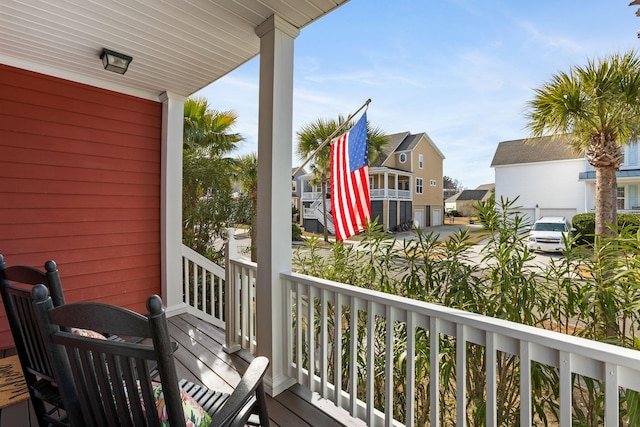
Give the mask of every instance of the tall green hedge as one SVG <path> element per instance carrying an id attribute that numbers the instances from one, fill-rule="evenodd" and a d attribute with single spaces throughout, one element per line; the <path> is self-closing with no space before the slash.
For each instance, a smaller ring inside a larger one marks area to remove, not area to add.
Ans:
<path id="1" fill-rule="evenodd" d="M 595 231 L 595 213 L 584 213 L 573 216 L 572 221 L 572 225 L 577 231 L 581 235 L 580 240 L 581 243 L 593 243 Z M 630 227 L 637 231 L 640 226 L 640 215 L 629 213 L 618 213 L 618 227 Z"/>
<path id="2" fill-rule="evenodd" d="M 572 221 L 572 227 L 575 228 L 580 235 L 579 243 L 593 243 L 594 239 L 595 229 L 595 213 L 584 213 L 573 216 Z"/>

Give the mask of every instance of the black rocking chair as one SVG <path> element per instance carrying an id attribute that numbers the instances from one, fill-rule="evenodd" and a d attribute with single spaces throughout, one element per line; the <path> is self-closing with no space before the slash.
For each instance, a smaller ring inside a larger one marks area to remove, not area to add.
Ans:
<path id="1" fill-rule="evenodd" d="M 65 384 L 63 398 L 72 426 L 158 426 L 164 419 L 172 426 L 186 426 L 183 399 L 195 402 L 213 418 L 209 426 L 243 426 L 247 424 L 268 426 L 269 422 L 262 379 L 268 367 L 268 359 L 260 357 L 253 360 L 231 395 L 213 391 L 184 380 L 178 381 L 165 312 L 160 298 L 154 294 L 147 301 L 148 316 L 143 316 L 126 309 L 106 304 L 88 302 L 67 304 L 56 307 L 44 286 L 38 286 L 33 289 L 33 298 L 40 326 L 52 359 L 58 380 L 61 384 Z M 138 343 L 110 341 L 75 335 L 64 330 L 71 327 L 102 331 L 123 336 L 134 336 L 148 339 Z M 158 378 L 153 377 L 148 368 L 153 364 L 157 367 Z M 160 383 L 163 398 L 159 404 L 157 379 Z M 158 410 L 158 406 L 166 408 L 166 417 Z"/>
<path id="2" fill-rule="evenodd" d="M 50 425 L 61 426 L 68 425 L 59 391 L 55 379 L 54 374 L 39 328 L 32 301 L 31 292 L 33 286 L 40 284 L 46 285 L 51 295 L 53 305 L 58 306 L 64 304 L 64 300 L 59 273 L 54 261 L 46 261 L 45 266 L 45 272 L 27 265 L 18 265 L 7 267 L 3 256 L 0 254 L 0 292 L 26 383 L 39 427 L 45 427 Z"/>

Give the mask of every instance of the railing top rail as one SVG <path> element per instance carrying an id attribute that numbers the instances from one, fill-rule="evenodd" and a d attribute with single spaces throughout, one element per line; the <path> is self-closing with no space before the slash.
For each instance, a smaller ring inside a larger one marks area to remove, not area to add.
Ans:
<path id="1" fill-rule="evenodd" d="M 224 268 L 222 267 L 185 245 L 182 245 L 182 256 L 187 258 L 191 260 L 197 264 L 204 267 L 208 270 L 213 272 L 219 276 L 224 277 L 225 273 Z"/>
<path id="2" fill-rule="evenodd" d="M 640 368 L 640 355 L 639 351 L 539 328 L 434 304 L 372 290 L 366 289 L 292 272 L 280 274 L 283 279 L 342 294 L 348 296 L 355 297 L 383 305 L 387 305 L 405 311 L 441 319 L 485 331 L 492 332 L 511 338 L 536 344 L 556 350 L 585 356 L 589 359 L 612 363 L 635 370 Z"/>
<path id="3" fill-rule="evenodd" d="M 234 259 L 230 259 L 229 262 L 233 265 L 245 266 L 246 267 L 257 269 L 257 263 L 243 258 L 236 258 Z"/>

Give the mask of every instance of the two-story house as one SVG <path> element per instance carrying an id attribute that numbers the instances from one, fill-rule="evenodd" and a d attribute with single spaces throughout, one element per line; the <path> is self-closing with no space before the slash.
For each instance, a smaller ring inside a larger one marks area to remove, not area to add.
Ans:
<path id="1" fill-rule="evenodd" d="M 638 140 L 623 146 L 624 161 L 616 173 L 617 181 L 617 204 L 618 212 L 640 213 L 640 202 L 638 191 L 640 184 L 640 153 L 638 149 Z M 579 173 L 579 180 L 585 184 L 586 188 L 585 196 L 587 209 L 589 211 L 595 211 L 595 196 L 596 192 L 595 173 L 595 169 L 586 161 L 586 171 Z"/>
<path id="2" fill-rule="evenodd" d="M 518 198 L 516 203 L 531 222 L 543 216 L 565 216 L 570 219 L 575 214 L 595 211 L 595 170 L 587 161 L 584 154 L 576 153 L 570 149 L 567 140 L 561 137 L 541 137 L 534 144 L 524 139 L 500 142 L 497 148 L 491 166 L 495 171 L 495 185 L 496 199 L 505 198 L 512 200 Z M 640 212 L 640 203 L 638 199 L 638 188 L 640 184 L 640 160 L 637 141 L 623 147 L 624 161 L 617 173 L 618 212 Z"/>
<path id="3" fill-rule="evenodd" d="M 408 132 L 389 135 L 383 150 L 386 154 L 369 166 L 370 190 L 372 218 L 382 224 L 385 230 L 393 231 L 412 226 L 420 227 L 441 225 L 443 220 L 443 183 L 442 185 L 444 155 L 426 133 L 412 134 Z M 322 197 L 319 184 L 302 193 L 303 213 L 303 223 L 306 231 L 323 232 Z M 311 182 L 314 177 L 310 174 L 301 177 L 303 181 Z M 333 233 L 333 225 L 328 217 L 328 230 Z M 327 198 L 328 211 L 331 204 Z"/>

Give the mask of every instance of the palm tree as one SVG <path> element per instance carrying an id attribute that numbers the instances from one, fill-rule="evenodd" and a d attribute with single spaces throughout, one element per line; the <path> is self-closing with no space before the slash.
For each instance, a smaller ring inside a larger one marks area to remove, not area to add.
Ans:
<path id="1" fill-rule="evenodd" d="M 595 229 L 596 235 L 611 235 L 612 231 L 606 224 L 617 225 L 617 205 L 616 200 L 617 184 L 616 173 L 623 160 L 622 146 L 638 137 L 640 129 L 640 62 L 634 50 L 623 54 L 615 54 L 600 60 L 589 60 L 586 67 L 573 66 L 569 73 L 560 72 L 536 90 L 534 99 L 528 103 L 527 126 L 533 137 L 543 136 L 547 132 L 555 135 L 567 134 L 572 147 L 580 153 L 585 153 L 588 161 L 596 170 L 596 210 Z"/>
<path id="2" fill-rule="evenodd" d="M 297 133 L 298 139 L 297 154 L 302 158 L 306 158 L 312 153 L 316 151 L 345 121 L 344 116 L 339 116 L 337 121 L 329 119 L 319 119 L 302 127 Z M 327 189 L 330 176 L 330 145 L 326 144 L 321 150 L 317 152 L 311 163 L 310 168 L 314 177 L 311 181 L 312 185 L 320 184 L 321 188 L 324 224 L 327 224 L 327 212 L 326 205 Z M 377 161 L 381 156 L 385 155 L 383 147 L 387 139 L 386 135 L 378 128 L 372 127 L 367 121 L 368 157 L 370 164 Z M 324 227 L 324 240 L 328 243 L 328 231 L 326 226 Z M 345 126 L 345 131 L 353 126 L 355 123 L 350 123 Z"/>
<path id="3" fill-rule="evenodd" d="M 250 216 L 251 259 L 255 263 L 257 260 L 257 193 L 258 181 L 257 156 L 256 152 L 241 156 L 237 160 L 237 173 L 236 178 L 240 184 L 242 190 L 249 198 L 251 203 Z"/>
<path id="4" fill-rule="evenodd" d="M 233 159 L 225 157 L 236 148 L 238 142 L 243 140 L 240 134 L 230 132 L 237 118 L 235 113 L 228 111 L 220 112 L 211 110 L 205 98 L 188 98 L 184 105 L 183 166 L 183 243 L 205 256 L 215 257 L 211 251 L 209 243 L 212 237 L 224 237 L 228 223 L 232 215 L 232 175 L 235 164 Z"/>

